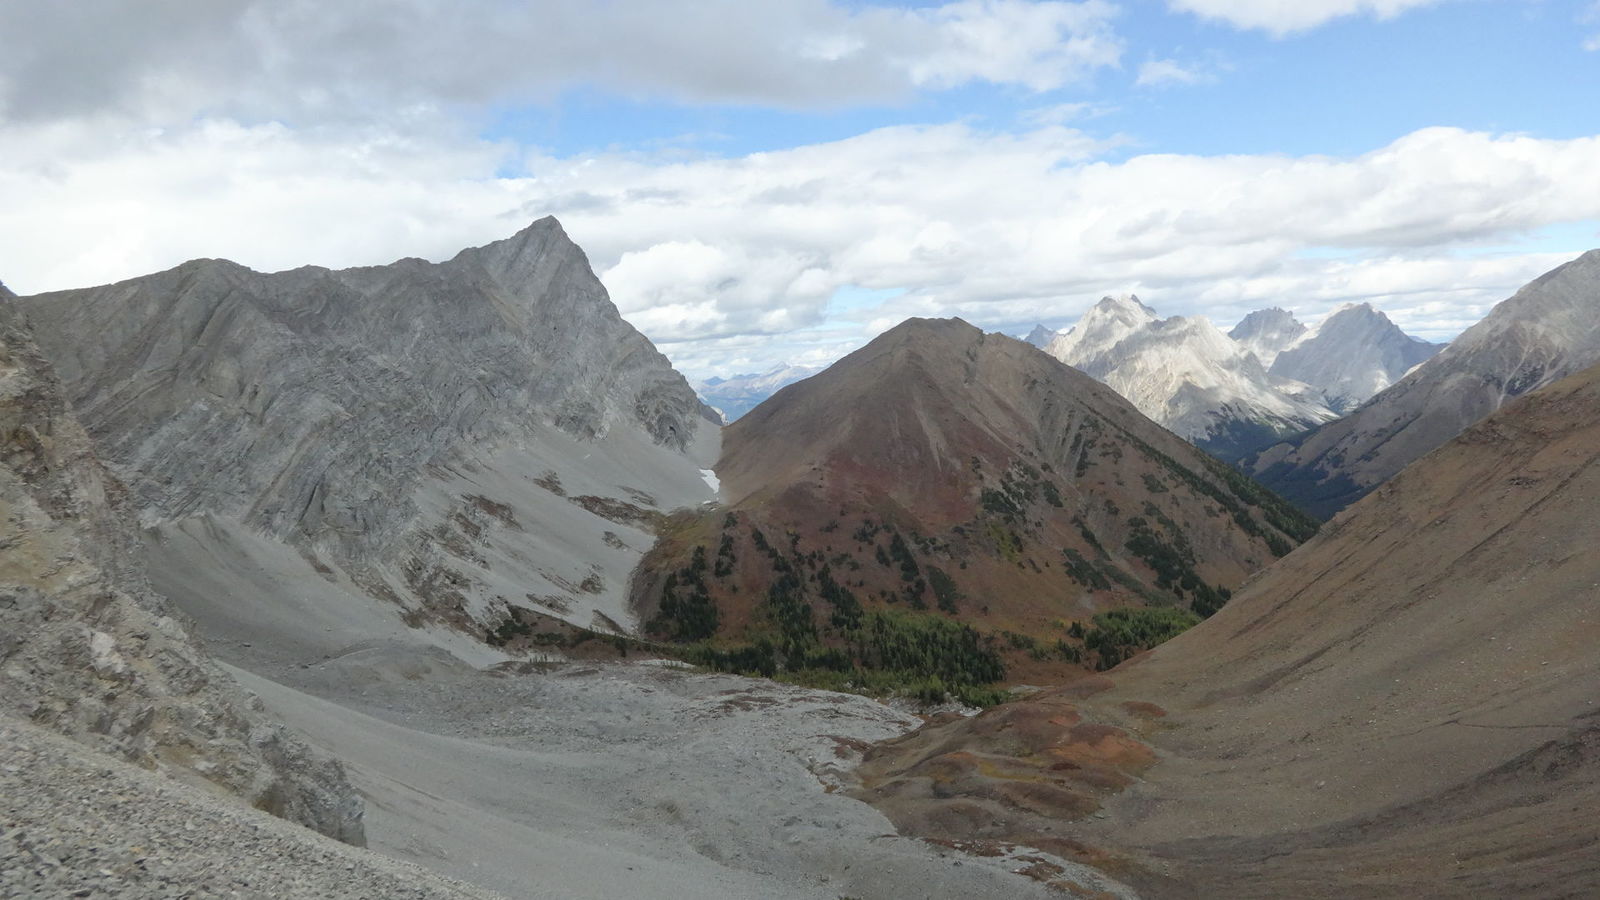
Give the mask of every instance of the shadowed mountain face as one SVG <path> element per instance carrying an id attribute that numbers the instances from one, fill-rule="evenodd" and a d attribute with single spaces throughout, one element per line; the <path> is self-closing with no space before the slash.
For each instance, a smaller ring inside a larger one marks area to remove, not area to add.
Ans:
<path id="1" fill-rule="evenodd" d="M 18 301 L 86 426 L 131 493 L 163 572 L 202 573 L 214 583 L 161 583 L 161 589 L 204 605 L 219 594 L 262 595 L 259 609 L 281 608 L 275 590 L 299 596 L 350 591 L 399 603 L 402 611 L 472 629 L 497 623 L 511 605 L 537 606 L 583 625 L 626 621 L 623 584 L 660 511 L 710 495 L 691 456 L 715 454 L 715 429 L 687 383 L 643 336 L 621 319 L 578 248 L 549 217 L 504 241 L 464 251 L 443 264 L 410 259 L 383 266 L 334 271 L 312 267 L 265 275 L 222 260 L 202 260 L 113 285 L 40 295 Z M 278 572 L 278 585 L 249 576 L 252 566 Z M 251 560 L 233 567 L 214 564 L 219 559 Z"/>
<path id="2" fill-rule="evenodd" d="M 936 725 L 876 750 L 863 771 L 867 796 L 910 832 L 948 839 L 1015 840 L 1064 849 L 1122 875 L 1156 897 L 1581 896 L 1600 883 L 1600 822 L 1591 813 L 1600 799 L 1600 658 L 1593 650 L 1600 638 L 1600 525 L 1591 508 L 1600 491 L 1600 368 L 1593 368 L 1509 405 L 1397 476 L 1250 583 L 1216 617 L 1101 677 L 964 720 Z"/>
<path id="3" fill-rule="evenodd" d="M 1078 648 L 1050 649 L 1067 639 L 1063 624 L 1114 606 L 1182 603 L 1210 613 L 1232 587 L 1309 535 L 1308 523 L 1272 496 L 1146 418 L 1109 388 L 1018 340 L 984 333 L 959 320 L 911 320 L 821 373 L 785 389 L 727 428 L 718 473 L 728 505 L 676 523 L 647 561 L 635 595 L 657 619 L 657 633 L 688 639 L 718 634 L 732 640 L 794 634 L 806 646 L 846 644 L 862 610 L 940 611 L 991 635 L 1016 632 L 1019 673 L 1046 659 L 1063 664 Z"/>
<path id="4" fill-rule="evenodd" d="M 1242 464 L 1262 482 L 1317 516 L 1329 517 L 1509 400 L 1600 362 L 1600 252 L 1594 250 L 1540 277 L 1494 308 L 1487 317 L 1408 375 L 1344 418 L 1264 450 Z"/>

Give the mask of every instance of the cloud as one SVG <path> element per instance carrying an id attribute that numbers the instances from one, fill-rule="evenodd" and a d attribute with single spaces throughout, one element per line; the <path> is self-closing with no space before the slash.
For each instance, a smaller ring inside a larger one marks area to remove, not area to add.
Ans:
<path id="1" fill-rule="evenodd" d="M 1188 85 L 1212 80 L 1212 75 L 1198 67 L 1190 67 L 1172 59 L 1151 59 L 1143 63 L 1138 70 L 1136 86 L 1155 86 Z"/>
<path id="2" fill-rule="evenodd" d="M 903 98 L 912 92 L 987 82 L 1044 91 L 1072 83 L 1097 68 L 1117 65 L 1123 48 L 1111 25 L 1117 9 L 1104 0 L 965 0 L 909 9 L 818 0 L 611 0 L 600 6 L 589 0 L 483 0 L 467 9 L 447 0 L 144 0 L 77 0 L 71 3 L 0 3 L 0 33 L 13 36 L 0 60 L 0 120 L 35 121 L 113 113 L 170 125 L 199 114 L 250 121 L 276 119 L 296 124 L 426 118 L 440 110 L 547 100 L 575 86 L 592 86 L 628 95 L 686 101 L 825 107 Z"/>
<path id="3" fill-rule="evenodd" d="M 1444 0 L 1167 0 L 1173 10 L 1190 12 L 1208 19 L 1220 20 L 1241 29 L 1261 29 L 1278 36 L 1311 29 L 1338 18 L 1360 14 L 1369 14 L 1381 19 L 1391 18 L 1411 9 L 1435 4 Z"/>
<path id="4" fill-rule="evenodd" d="M 1600 2 L 1595 2 L 1579 13 L 1576 20 L 1581 24 L 1591 25 L 1600 24 Z M 1600 31 L 1587 37 L 1581 44 L 1583 50 L 1587 52 L 1600 52 Z"/>
<path id="5" fill-rule="evenodd" d="M 1310 317 L 1349 300 L 1371 299 L 1425 337 L 1444 337 L 1559 259 L 1549 253 L 1482 253 L 1552 224 L 1600 220 L 1600 136 L 1557 141 L 1432 127 L 1354 157 L 1146 155 L 1108 162 L 1106 143 L 1059 125 L 1007 134 L 963 124 L 878 129 L 841 141 L 730 158 L 614 153 L 557 158 L 448 134 L 423 139 L 378 128 L 303 131 L 217 119 L 163 132 L 56 123 L 0 128 L 0 279 L 22 293 L 105 282 L 164 268 L 196 256 L 224 256 L 265 271 L 311 263 L 334 266 L 382 263 L 404 256 L 446 259 L 458 249 L 508 236 L 537 216 L 554 212 L 586 251 L 623 312 L 693 374 L 836 355 L 870 337 L 875 323 L 916 315 L 958 315 L 988 327 L 1070 320 L 1104 293 L 1133 289 L 1168 314 L 1208 313 L 1224 323 L 1257 306 L 1286 305 Z"/>

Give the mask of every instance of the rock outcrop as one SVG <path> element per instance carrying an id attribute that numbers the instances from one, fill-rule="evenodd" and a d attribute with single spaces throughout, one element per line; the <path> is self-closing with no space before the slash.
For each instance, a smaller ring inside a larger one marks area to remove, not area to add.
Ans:
<path id="1" fill-rule="evenodd" d="M 290 733 L 266 720 L 254 698 L 248 697 L 199 647 L 185 623 L 146 580 L 130 499 L 122 485 L 103 468 L 64 399 L 54 373 L 18 320 L 15 298 L 0 286 L 0 603 L 0 699 L 5 711 L 134 762 L 230 792 L 258 807 L 350 843 L 363 843 L 362 806 L 338 763 L 315 755 Z"/>

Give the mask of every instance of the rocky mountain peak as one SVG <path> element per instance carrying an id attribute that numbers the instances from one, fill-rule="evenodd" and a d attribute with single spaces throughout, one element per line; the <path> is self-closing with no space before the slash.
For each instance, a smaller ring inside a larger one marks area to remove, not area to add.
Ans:
<path id="1" fill-rule="evenodd" d="M 1384 314 L 1369 303 L 1343 305 L 1277 356 L 1270 369 L 1273 375 L 1308 383 L 1319 391 L 1330 408 L 1342 413 L 1353 409 L 1393 383 L 1414 367 L 1437 353 L 1443 347 L 1407 335 Z"/>
<path id="2" fill-rule="evenodd" d="M 1226 459 L 1233 459 L 1276 439 L 1329 420 L 1334 414 L 1316 400 L 1307 398 L 1310 388 L 1287 379 L 1273 379 L 1253 354 L 1221 332 L 1204 316 L 1161 318 L 1132 296 L 1100 301 L 1072 331 L 1052 341 L 1046 352 L 1109 385 L 1155 421 Z"/>
<path id="3" fill-rule="evenodd" d="M 1036 324 L 1032 330 L 1022 339 L 1026 342 L 1041 349 L 1046 348 L 1053 339 L 1057 336 L 1058 332 L 1041 324 Z"/>
<path id="4" fill-rule="evenodd" d="M 127 481 L 145 525 L 165 527 L 207 515 L 234 522 L 344 569 L 378 595 L 446 603 L 457 621 L 494 614 L 489 608 L 467 609 L 473 568 L 490 566 L 484 550 L 467 551 L 449 532 L 462 496 L 432 497 L 457 466 L 508 466 L 489 457 L 512 448 L 559 446 L 561 459 L 574 455 L 573 443 L 610 441 L 633 467 L 662 466 L 665 479 L 695 493 L 707 490 L 689 451 L 715 431 L 689 384 L 643 335 L 624 322 L 582 253 L 554 218 L 544 218 L 505 240 L 466 250 L 438 265 L 417 260 L 340 270 L 310 267 L 265 275 L 222 260 L 200 260 L 114 285 L 39 295 L 17 301 L 108 463 Z M 580 591 L 587 563 L 565 576 L 508 548 L 528 587 L 482 586 L 489 597 L 520 597 L 542 585 L 587 626 L 596 591 Z M 515 480 L 501 484 L 501 497 L 473 509 L 497 510 L 524 486 Z M 608 617 L 625 622 L 619 583 Z M 616 524 L 592 514 L 596 541 Z M 603 489 L 627 498 L 632 475 Z M 464 558 L 445 566 L 433 560 L 450 547 Z M 604 510 L 596 484 L 588 506 Z M 651 503 L 678 492 L 650 491 Z M 505 540 L 521 540 L 508 525 Z"/>
<path id="5" fill-rule="evenodd" d="M 1115 297 L 1106 296 L 1087 311 L 1076 325 L 1068 331 L 1058 334 L 1044 349 L 1054 357 L 1078 366 L 1074 360 L 1087 360 L 1114 347 L 1123 338 L 1159 320 L 1158 316 L 1132 294 Z"/>
<path id="6" fill-rule="evenodd" d="M 1251 312 L 1227 334 L 1230 338 L 1238 342 L 1257 357 L 1263 366 L 1269 369 L 1278 355 L 1307 332 L 1307 327 L 1298 321 L 1290 311 L 1276 307 Z"/>

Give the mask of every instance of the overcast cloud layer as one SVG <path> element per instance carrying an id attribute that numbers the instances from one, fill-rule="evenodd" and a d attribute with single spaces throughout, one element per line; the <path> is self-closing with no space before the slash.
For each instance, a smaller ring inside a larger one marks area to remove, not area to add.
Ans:
<path id="1" fill-rule="evenodd" d="M 965 0 L 927 9 L 849 8 L 817 0 L 677 3 L 608 0 L 605 32 L 582 26 L 595 3 L 494 4 L 496 14 L 468 21 L 441 2 L 74 3 L 97 16 L 100 49 L 68 66 L 59 61 L 84 52 L 81 23 L 57 4 L 0 6 L 0 34 L 29 34 L 0 64 L 0 278 L 22 293 L 100 283 L 169 267 L 194 256 L 225 256 L 259 269 L 384 263 L 405 255 L 441 259 L 554 213 L 584 248 L 624 314 L 691 374 L 732 373 L 788 362 L 827 362 L 909 315 L 960 315 L 986 328 L 1068 322 L 1102 294 L 1133 289 L 1164 314 L 1207 313 L 1225 327 L 1253 308 L 1283 304 L 1311 321 L 1345 301 L 1372 300 L 1415 335 L 1448 339 L 1521 284 L 1572 254 L 1477 251 L 1514 242 L 1539 228 L 1600 220 L 1600 136 L 1560 140 L 1441 127 L 1420 130 L 1354 156 L 1128 154 L 1126 139 L 1066 127 L 1093 105 L 1062 102 L 1048 91 L 1125 65 L 1127 81 L 1166 92 L 1218 77 L 1213 70 L 1154 55 L 1131 66 L 1112 4 Z M 983 83 L 1042 98 L 1020 131 L 962 122 L 877 128 L 847 139 L 734 157 L 629 150 L 565 157 L 476 136 L 473 121 L 491 107 L 597 82 L 620 92 L 777 105 L 835 105 Z M 1397 15 L 1416 1 L 1173 0 L 1173 7 L 1284 35 L 1346 14 Z"/>
<path id="2" fill-rule="evenodd" d="M 246 119 L 273 117 L 301 124 L 393 119 L 394 115 L 551 95 L 572 85 L 594 85 L 634 95 L 696 101 L 769 103 L 784 106 L 827 106 L 904 96 L 919 88 L 949 88 L 976 81 L 1019 85 L 1035 91 L 1060 87 L 1099 67 L 1117 64 L 1122 48 L 1110 25 L 1117 9 L 1105 0 L 1031 3 L 1024 0 L 961 0 L 923 9 L 866 8 L 857 12 L 827 0 L 540 0 L 536 3 L 489 0 L 467 6 L 442 0 L 140 0 L 74 0 L 70 3 L 0 4 L 0 35 L 28 35 L 0 54 L 0 113 L 21 121 L 113 112 L 162 121 L 181 121 L 197 110 Z"/>

